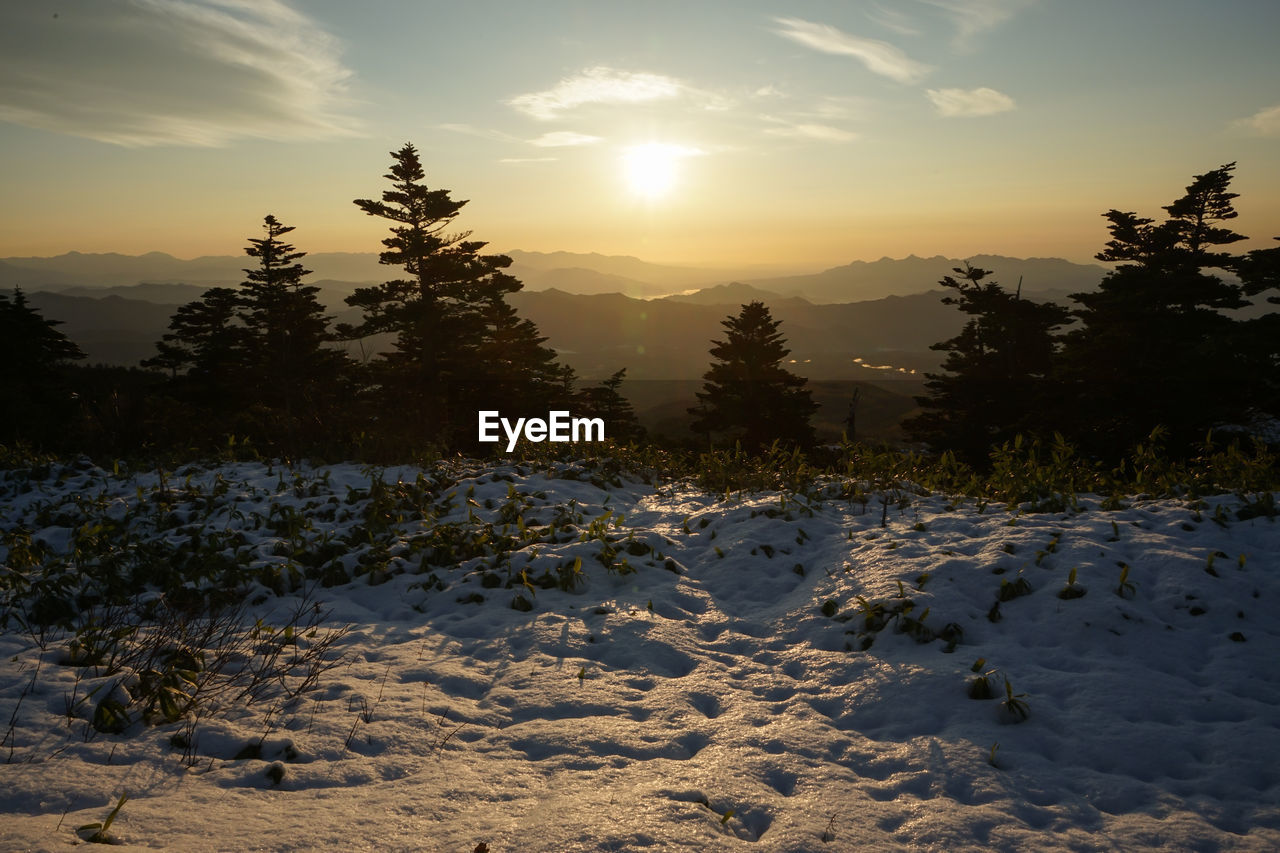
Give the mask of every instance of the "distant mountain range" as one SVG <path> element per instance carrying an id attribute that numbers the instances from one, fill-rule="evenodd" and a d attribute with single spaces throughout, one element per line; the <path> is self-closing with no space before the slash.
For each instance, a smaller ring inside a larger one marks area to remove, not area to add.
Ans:
<path id="1" fill-rule="evenodd" d="M 520 313 L 536 323 L 549 342 L 581 376 L 600 379 L 625 366 L 629 379 L 696 380 L 705 371 L 711 342 L 723 334 L 720 322 L 750 300 L 766 301 L 790 342 L 794 370 L 815 380 L 892 379 L 919 382 L 921 372 L 938 367 L 939 354 L 928 347 L 957 333 L 965 318 L 956 308 L 943 305 L 935 283 L 963 261 L 941 257 L 858 262 L 817 273 L 742 280 L 722 278 L 735 272 L 651 264 L 632 257 L 512 251 L 513 271 L 527 286 L 510 299 Z M 158 252 L 139 256 L 68 254 L 52 258 L 9 258 L 0 260 L 0 289 L 22 286 L 45 317 L 65 322 L 61 328 L 97 362 L 134 365 L 150 355 L 177 307 L 199 297 L 209 286 L 238 284 L 249 259 L 229 256 L 181 260 Z M 998 279 L 1011 288 L 1023 277 L 1023 291 L 1033 298 L 1064 298 L 1069 292 L 1094 288 L 1105 271 L 1100 266 L 1075 264 L 1059 259 L 1022 259 L 982 256 L 970 260 L 976 266 L 996 270 Z M 387 272 L 373 254 L 321 253 L 305 258 L 323 300 L 338 321 L 353 322 L 360 318 L 343 301 L 355 288 L 376 281 Z"/>
<path id="2" fill-rule="evenodd" d="M 15 257 L 0 259 L 0 288 L 48 289 L 125 287 L 145 283 L 178 283 L 208 286 L 237 284 L 252 260 L 244 256 L 206 256 L 184 261 L 159 251 L 137 256 L 72 252 L 53 257 Z M 534 291 L 554 287 L 576 293 L 622 292 L 639 298 L 649 298 L 741 278 L 758 277 L 769 270 L 757 266 L 732 269 L 707 269 L 654 264 L 631 257 L 561 252 L 545 253 L 514 250 L 506 253 L 514 261 L 509 271 Z M 304 265 L 313 272 L 313 279 L 345 283 L 347 293 L 359 284 L 377 283 L 391 277 L 392 271 L 380 264 L 376 253 L 313 253 L 306 256 Z"/>
<path id="3" fill-rule="evenodd" d="M 506 253 L 514 260 L 509 271 L 523 282 L 528 292 L 554 289 L 581 295 L 616 293 L 646 300 L 736 282 L 782 296 L 795 296 L 817 303 L 845 303 L 925 292 L 964 261 L 941 256 L 861 261 L 815 273 L 763 274 L 761 268 L 711 269 L 653 264 L 633 257 L 561 252 L 544 253 L 515 250 Z M 17 257 L 0 259 L 0 287 L 85 293 L 72 287 L 99 290 L 149 284 L 182 284 L 201 287 L 239 284 L 251 259 L 243 256 L 206 256 L 185 261 L 157 251 L 139 256 L 71 253 L 52 257 Z M 1107 270 L 1099 265 L 1085 265 L 1052 258 L 1022 259 L 985 255 L 969 259 L 973 265 L 994 271 L 996 279 L 1012 289 L 1021 277 L 1025 292 L 1093 290 Z M 375 253 L 314 253 L 305 258 L 306 267 L 314 272 L 310 280 L 343 297 L 359 286 L 387 279 L 391 270 L 379 264 Z M 171 301 L 164 292 L 137 290 L 129 294 L 153 301 Z"/>
<path id="4" fill-rule="evenodd" d="M 587 296 L 551 291 L 521 291 L 508 298 L 521 315 L 535 322 L 550 344 L 560 350 L 562 359 L 585 377 L 605 376 L 625 366 L 632 379 L 690 379 L 700 377 L 707 367 L 712 339 L 723 339 L 722 320 L 738 312 L 741 301 L 703 303 L 684 297 L 644 301 L 613 293 Z M 938 364 L 938 354 L 929 350 L 930 345 L 958 333 L 965 319 L 961 313 L 942 304 L 938 292 L 847 304 L 819 305 L 795 298 L 752 295 L 768 304 L 791 348 L 792 370 L 815 379 L 907 379 L 913 370 L 931 369 Z"/>
<path id="5" fill-rule="evenodd" d="M 858 429 L 883 437 L 894 437 L 900 419 L 916 407 L 912 395 L 923 392 L 923 372 L 938 368 L 941 355 L 929 346 L 957 334 L 966 317 L 942 301 L 936 282 L 963 261 L 941 257 L 857 262 L 815 273 L 778 274 L 778 270 L 695 268 L 654 264 L 626 256 L 513 251 L 511 272 L 526 285 L 509 299 L 521 315 L 535 322 L 562 359 L 587 381 L 604 378 L 626 367 L 625 390 L 648 427 L 677 436 L 687 432 L 687 413 L 710 359 L 708 348 L 724 335 L 721 322 L 754 299 L 768 303 L 791 347 L 788 368 L 811 379 L 823 434 L 838 435 L 855 382 L 862 386 Z M 0 289 L 24 288 L 30 301 L 88 354 L 90 362 L 133 366 L 152 355 L 175 310 L 213 286 L 235 286 L 243 280 L 248 257 L 203 257 L 185 261 L 159 252 L 137 256 L 69 253 L 54 258 L 0 258 Z M 983 256 L 969 260 L 1011 288 L 1021 279 L 1030 298 L 1065 301 L 1067 293 L 1094 288 L 1106 270 L 1056 259 L 1023 259 Z M 320 253 L 306 256 L 310 279 L 337 322 L 357 322 L 360 314 L 343 301 L 354 290 L 390 277 L 374 254 Z M 360 343 L 346 345 L 353 357 L 362 357 Z"/>
<path id="6" fill-rule="evenodd" d="M 625 366 L 631 379 L 697 379 L 705 371 L 712 339 L 722 336 L 721 321 L 738 310 L 737 296 L 746 292 L 733 286 L 720 298 L 677 297 L 645 301 L 617 294 L 581 295 L 554 290 L 518 292 L 509 299 L 520 314 L 535 322 L 564 360 L 584 377 L 602 378 Z M 817 305 L 798 298 L 770 296 L 753 290 L 749 296 L 768 302 L 791 344 L 794 371 L 818 379 L 909 379 L 911 371 L 935 367 L 938 356 L 928 346 L 957 332 L 965 319 L 956 309 L 941 304 L 939 292 L 837 305 Z M 165 295 L 170 287 L 174 298 L 161 302 L 125 296 L 132 288 L 110 288 L 98 295 L 31 290 L 28 301 L 48 319 L 61 321 L 60 328 L 88 354 L 92 362 L 133 365 L 155 353 L 154 343 L 166 332 L 170 317 L 180 304 L 199 292 L 190 285 L 145 286 L 138 295 Z M 330 306 L 337 321 L 356 322 L 359 312 L 338 302 Z"/>
<path id="7" fill-rule="evenodd" d="M 817 418 L 827 434 L 838 434 L 855 382 L 860 388 L 859 430 L 892 438 L 902 417 L 915 409 L 914 396 L 923 392 L 924 372 L 938 370 L 942 354 L 929 347 L 958 333 L 967 318 L 953 306 L 944 305 L 937 282 L 965 261 L 941 256 L 859 261 L 819 272 L 751 277 L 757 270 L 706 269 L 652 264 L 633 257 L 513 251 L 511 272 L 526 285 L 509 299 L 520 315 L 533 321 L 562 359 L 585 381 L 600 380 L 626 367 L 625 390 L 648 427 L 678 435 L 687 431 L 687 414 L 709 363 L 712 341 L 724 339 L 721 322 L 755 299 L 768 304 L 790 346 L 787 368 L 809 378 L 822 407 Z M 185 261 L 159 252 L 138 256 L 69 253 L 53 258 L 0 258 L 0 292 L 23 287 L 30 302 L 86 352 L 90 362 L 131 366 L 153 356 L 174 312 L 213 286 L 235 286 L 243 281 L 247 257 L 204 257 Z M 967 259 L 1009 289 L 1020 286 L 1025 297 L 1070 305 L 1069 294 L 1096 289 L 1107 269 L 1050 258 L 1023 259 L 985 255 Z M 391 277 L 373 253 L 318 253 L 304 259 L 335 322 L 358 323 L 360 315 L 344 301 L 356 289 Z M 344 345 L 353 358 L 367 358 L 387 341 L 371 339 Z M 1243 318 L 1272 312 L 1275 306 L 1262 304 L 1234 312 Z"/>
<path id="8" fill-rule="evenodd" d="M 758 279 L 747 282 L 755 287 L 785 295 L 799 295 L 814 302 L 843 303 L 896 295 L 907 295 L 934 288 L 943 277 L 964 266 L 965 261 L 939 256 L 923 258 L 912 255 L 902 259 L 883 258 L 873 262 L 857 261 L 815 274 Z M 970 265 L 993 272 L 990 280 L 998 282 L 1011 291 L 1017 288 L 1021 279 L 1022 293 L 1043 293 L 1051 291 L 1079 292 L 1096 289 L 1108 269 L 1096 264 L 1078 264 L 1057 258 L 1037 258 L 1023 259 L 993 255 L 980 255 L 967 259 Z"/>
<path id="9" fill-rule="evenodd" d="M 143 283 L 183 283 L 209 286 L 238 283 L 244 279 L 244 268 L 252 266 L 247 256 L 206 256 L 184 261 L 159 251 L 137 256 L 112 253 L 94 254 L 72 252 L 54 257 L 16 257 L 0 259 L 0 286 L 8 290 L 17 285 L 27 289 L 76 286 L 97 287 L 128 286 Z M 314 277 L 346 281 L 375 281 L 385 276 L 385 268 L 378 265 L 376 253 L 317 253 L 306 256 L 305 265 L 315 273 Z"/>

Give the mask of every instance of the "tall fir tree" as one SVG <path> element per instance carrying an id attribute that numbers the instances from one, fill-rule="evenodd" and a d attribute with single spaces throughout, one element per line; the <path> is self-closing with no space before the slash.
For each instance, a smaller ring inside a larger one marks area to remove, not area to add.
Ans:
<path id="1" fill-rule="evenodd" d="M 532 414 L 546 411 L 558 401 L 564 401 L 566 393 L 566 368 L 559 364 L 554 350 L 543 345 L 546 339 L 531 320 L 524 319 L 503 299 L 492 299 L 479 306 L 478 315 L 483 324 L 483 333 L 474 349 L 472 371 L 467 382 L 473 393 L 471 398 L 477 408 L 501 410 L 505 408 Z"/>
<path id="2" fill-rule="evenodd" d="M 704 376 L 704 389 L 696 394 L 700 404 L 688 410 L 695 418 L 691 428 L 711 441 L 732 444 L 739 441 L 746 450 L 758 450 L 776 441 L 786 445 L 809 446 L 815 441 L 810 419 L 817 407 L 811 397 L 806 380 L 782 368 L 782 361 L 790 352 L 768 308 L 760 301 L 743 305 L 739 315 L 721 321 L 726 331 L 725 341 L 714 341 L 710 353 L 716 359 Z"/>
<path id="3" fill-rule="evenodd" d="M 0 398 L 5 402 L 0 408 L 0 445 L 23 441 L 39 446 L 47 446 L 65 434 L 76 407 L 64 370 L 72 361 L 85 359 L 85 353 L 56 328 L 62 321 L 46 319 L 30 305 L 21 289 L 15 289 L 12 298 L 0 293 Z"/>
<path id="4" fill-rule="evenodd" d="M 1231 270 L 1239 259 L 1219 248 L 1246 238 L 1223 225 L 1237 216 L 1229 188 L 1234 162 L 1194 178 L 1182 197 L 1163 208 L 1168 216 L 1161 222 L 1113 209 L 1106 214 L 1111 238 L 1097 259 L 1121 264 L 1103 279 L 1098 291 L 1072 294 L 1080 325 L 1066 337 L 1061 361 L 1066 390 L 1058 416 L 1065 429 L 1098 455 L 1117 456 L 1145 438 L 1157 425 L 1165 428 L 1171 451 L 1184 452 L 1217 424 L 1238 421 L 1247 405 L 1247 382 L 1239 371 L 1239 351 L 1232 338 L 1237 325 L 1224 311 L 1244 306 L 1240 285 L 1217 274 Z"/>
<path id="5" fill-rule="evenodd" d="M 215 412 L 229 412 L 243 407 L 249 382 L 246 363 L 251 337 L 240 319 L 242 300 L 235 288 L 215 287 L 204 292 L 200 298 L 178 308 L 169 321 L 169 329 L 157 344 L 158 355 L 142 362 L 142 366 L 160 369 L 169 373 L 171 380 L 169 390 L 179 401 Z"/>
<path id="6" fill-rule="evenodd" d="M 319 288 L 301 283 L 308 271 L 298 261 L 306 255 L 279 238 L 295 230 L 269 215 L 264 218 L 265 237 L 250 239 L 245 255 L 258 260 L 258 267 L 244 269 L 247 277 L 240 288 L 215 287 L 205 292 L 200 298 L 179 308 L 157 347 L 159 353 L 142 364 L 171 374 L 167 390 L 177 405 L 169 405 L 160 416 L 171 441 L 222 442 L 227 434 L 249 436 L 259 445 L 293 454 L 331 440 L 332 421 L 347 381 L 348 361 L 342 352 L 327 345 L 335 339 L 317 296 Z"/>
<path id="7" fill-rule="evenodd" d="M 246 277 L 240 295 L 243 308 L 241 316 L 251 342 L 244 364 L 252 378 L 251 392 L 254 404 L 267 421 L 264 426 L 296 449 L 319 440 L 332 426 L 337 407 L 345 396 L 349 361 L 343 353 L 329 345 L 337 338 L 329 329 L 330 319 L 317 298 L 321 288 L 303 283 L 303 278 L 311 273 L 298 262 L 307 255 L 280 239 L 294 230 L 270 215 L 264 218 L 265 237 L 250 240 L 245 254 L 260 261 L 258 267 L 245 269 Z"/>
<path id="8" fill-rule="evenodd" d="M 361 325 L 343 330 L 348 337 L 387 333 L 394 336 L 392 348 L 371 365 L 376 387 L 374 403 L 385 425 L 393 421 L 402 441 L 429 438 L 451 447 L 474 440 L 476 412 L 501 396 L 506 411 L 538 406 L 563 390 L 564 369 L 553 365 L 555 356 L 532 323 L 518 319 L 504 298 L 522 287 L 520 281 L 503 271 L 512 264 L 509 256 L 480 254 L 486 243 L 467 239 L 471 232 L 451 233 L 448 229 L 467 201 L 452 199 L 449 191 L 424 186 L 425 173 L 413 144 L 392 152 L 393 164 L 385 177 L 393 183 L 380 200 L 358 199 L 353 202 L 367 214 L 391 221 L 391 236 L 384 239 L 380 263 L 404 268 L 405 277 L 358 290 L 346 301 L 364 312 Z"/>
<path id="9" fill-rule="evenodd" d="M 971 463 L 983 462 L 992 448 L 1022 433 L 1033 434 L 1047 431 L 1041 415 L 1052 392 L 1050 386 L 1056 344 L 1052 332 L 1069 322 L 1069 310 L 1054 303 L 1036 303 L 1021 297 L 1021 287 L 1011 294 L 994 281 L 983 281 L 992 272 L 967 265 L 954 270 L 959 277 L 945 276 L 939 283 L 955 293 L 942 299 L 972 317 L 957 336 L 930 347 L 947 354 L 942 366 L 945 373 L 926 373 L 929 395 L 916 398 L 924 412 L 903 424 L 909 436 L 939 450 L 950 450 Z"/>
<path id="10" fill-rule="evenodd" d="M 622 444 L 641 441 L 647 433 L 638 418 L 630 401 L 619 391 L 626 374 L 626 368 L 622 368 L 599 384 L 581 389 L 577 395 L 577 405 L 585 416 L 602 418 L 605 424 L 606 437 Z"/>

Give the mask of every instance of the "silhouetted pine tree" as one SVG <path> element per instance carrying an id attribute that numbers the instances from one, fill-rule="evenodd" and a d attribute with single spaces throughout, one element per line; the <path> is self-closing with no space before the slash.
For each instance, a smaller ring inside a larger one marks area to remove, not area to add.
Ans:
<path id="1" fill-rule="evenodd" d="M 1235 270 L 1242 280 L 1244 292 L 1252 297 L 1270 290 L 1280 290 L 1280 247 L 1252 250 L 1235 264 Z M 1269 303 L 1280 304 L 1280 295 L 1272 294 L 1266 299 Z M 1275 240 L 1280 241 L 1279 236 Z"/>
<path id="2" fill-rule="evenodd" d="M 546 341 L 532 321 L 520 318 L 514 308 L 501 298 L 491 299 L 479 306 L 478 317 L 483 323 L 480 339 L 474 350 L 473 369 L 468 381 L 476 408 L 506 410 L 531 415 L 547 412 L 551 407 L 565 402 L 572 386 L 572 372 L 558 363 L 555 351 L 542 345 Z"/>
<path id="3" fill-rule="evenodd" d="M 790 352 L 768 308 L 760 301 L 743 305 L 740 314 L 722 321 L 727 333 L 725 341 L 714 341 L 710 353 L 716 359 L 704 376 L 704 389 L 696 395 L 701 404 L 688 410 L 696 418 L 691 427 L 695 432 L 729 444 L 740 441 L 744 449 L 757 450 L 777 440 L 784 444 L 806 446 L 813 443 L 814 433 L 809 421 L 817 406 L 812 400 L 804 378 L 794 375 L 781 366 L 782 359 Z"/>
<path id="4" fill-rule="evenodd" d="M 903 423 L 908 435 L 938 450 L 951 450 L 966 461 L 977 463 L 985 460 L 991 448 L 1022 434 L 1046 432 L 1041 413 L 1051 391 L 1048 385 L 1056 347 L 1053 331 L 1069 322 L 1069 310 L 1052 303 L 1039 303 L 1021 298 L 1020 289 L 1012 294 L 995 282 L 982 280 L 991 272 L 967 265 L 954 270 L 960 277 L 945 276 L 939 283 L 956 293 L 941 300 L 972 316 L 959 335 L 930 348 L 947 353 L 942 374 L 926 373 L 929 395 L 915 398 L 925 412 Z"/>
<path id="5" fill-rule="evenodd" d="M 374 403 L 384 423 L 394 420 L 402 437 L 413 442 L 431 437 L 451 446 L 474 439 L 476 411 L 509 392 L 518 396 L 501 400 L 500 411 L 535 406 L 564 388 L 564 369 L 553 365 L 554 357 L 531 322 L 518 320 L 504 298 L 522 287 L 519 281 L 503 271 L 512 263 L 508 256 L 479 254 L 487 243 L 467 240 L 471 232 L 451 233 L 447 230 L 466 202 L 453 200 L 448 190 L 432 190 L 422 184 L 425 176 L 416 149 L 409 143 L 391 155 L 394 161 L 386 177 L 393 183 L 380 200 L 358 199 L 354 203 L 370 215 L 393 222 L 380 262 L 405 268 L 406 277 L 356 291 L 346 302 L 364 311 L 361 326 L 343 330 L 348 337 L 387 333 L 394 335 L 393 350 L 378 358 L 371 366 L 376 386 Z"/>
<path id="6" fill-rule="evenodd" d="M 626 375 L 626 367 L 617 371 L 606 380 L 597 385 L 584 388 L 578 393 L 578 413 L 587 417 L 598 417 L 604 419 L 606 438 L 622 444 L 643 440 L 646 431 L 639 420 L 630 401 L 618 391 Z"/>
<path id="7" fill-rule="evenodd" d="M 172 443 L 220 443 L 229 434 L 251 437 L 256 444 L 296 453 L 319 442 L 330 443 L 331 417 L 340 402 L 347 383 L 348 361 L 343 353 L 325 345 L 335 339 L 328 329 L 329 319 L 315 296 L 320 289 L 301 283 L 308 271 L 298 261 L 306 255 L 278 238 L 295 230 L 269 215 L 264 218 L 265 237 L 250 240 L 245 254 L 260 261 L 258 267 L 245 269 L 246 279 L 239 289 L 220 287 L 209 289 L 199 299 L 180 307 L 171 319 L 168 331 L 157 345 L 158 355 L 141 363 L 170 373 L 166 391 L 176 404 L 161 408 L 160 420 Z"/>
<path id="8" fill-rule="evenodd" d="M 208 290 L 198 299 L 181 306 L 170 319 L 169 330 L 157 344 L 158 355 L 141 362 L 142 366 L 167 371 L 170 376 L 157 399 L 152 401 L 151 428 L 160 444 L 171 447 L 208 449 L 223 443 L 228 435 L 245 436 L 244 411 L 251 398 L 252 377 L 248 367 L 250 335 L 240 318 L 242 299 L 235 288 L 216 287 Z"/>
<path id="9" fill-rule="evenodd" d="M 1099 454 L 1118 455 L 1145 438 L 1157 424 L 1165 426 L 1173 451 L 1184 450 L 1218 423 L 1238 421 L 1247 405 L 1247 382 L 1239 371 L 1238 346 L 1232 339 L 1238 325 L 1221 311 L 1244 306 L 1240 286 L 1208 271 L 1230 271 L 1239 259 L 1216 248 L 1245 238 L 1220 224 L 1237 217 L 1232 202 L 1238 195 L 1228 191 L 1234 162 L 1194 178 L 1182 197 L 1164 208 L 1168 215 L 1162 223 L 1114 209 L 1105 214 L 1112 237 L 1098 259 L 1122 264 L 1104 278 L 1097 292 L 1072 294 L 1081 327 L 1067 335 L 1062 356 L 1063 376 L 1069 389 L 1058 412 L 1065 430 Z"/>
<path id="10" fill-rule="evenodd" d="M 169 330 L 157 344 L 158 355 L 142 362 L 143 366 L 166 370 L 171 376 L 169 391 L 179 400 L 212 411 L 227 412 L 241 408 L 244 404 L 250 379 L 247 368 L 250 334 L 241 321 L 242 298 L 234 288 L 216 287 L 204 292 L 200 298 L 180 307 L 170 319 Z"/>
<path id="11" fill-rule="evenodd" d="M 1242 355 L 1238 369 L 1245 375 L 1253 379 L 1247 395 L 1249 406 L 1260 414 L 1280 418 L 1280 312 L 1273 308 L 1268 314 L 1241 323 Z M 1271 291 L 1265 301 L 1273 305 L 1280 305 L 1280 270 L 1280 269 L 1280 247 L 1250 251 L 1234 268 L 1241 279 L 1245 295 L 1255 297 Z"/>
<path id="12" fill-rule="evenodd" d="M 0 401 L 0 445 L 25 441 L 37 446 L 46 446 L 65 433 L 66 427 L 75 412 L 75 403 L 65 377 L 65 368 L 71 361 L 85 358 L 85 354 L 57 328 L 61 321 L 47 320 L 28 304 L 25 294 L 15 287 L 12 298 L 0 293 Z"/>
<path id="13" fill-rule="evenodd" d="M 265 238 L 251 239 L 245 254 L 259 260 L 259 267 L 245 270 L 247 278 L 240 293 L 243 309 L 240 315 L 250 338 L 244 365 L 252 378 L 249 395 L 266 422 L 263 426 L 276 438 L 285 438 L 297 450 L 299 441 L 310 443 L 322 438 L 325 429 L 333 427 L 332 416 L 339 402 L 344 399 L 349 361 L 343 353 L 326 345 L 336 339 L 329 329 L 330 320 L 317 298 L 320 288 L 301 282 L 310 272 L 297 262 L 307 254 L 279 239 L 294 230 L 269 215 L 264 218 Z"/>

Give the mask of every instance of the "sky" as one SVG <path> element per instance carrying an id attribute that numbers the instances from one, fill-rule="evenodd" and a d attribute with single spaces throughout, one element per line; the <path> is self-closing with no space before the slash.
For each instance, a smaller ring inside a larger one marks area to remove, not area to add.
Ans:
<path id="1" fill-rule="evenodd" d="M 690 265 L 809 269 L 905 254 L 1053 256 L 1088 262 L 1108 239 L 1102 214 L 1113 207 L 1157 218 L 1196 175 L 1235 161 L 1236 229 L 1252 239 L 1238 248 L 1264 247 L 1280 234 L 1280 4 L 1272 0 L 947 0 L 540 2 L 392 0 L 23 0 L 0 5 L 0 256 L 162 251 L 181 257 L 239 254 L 269 212 L 295 228 L 293 243 L 303 251 L 378 252 L 387 223 L 364 215 L 351 201 L 381 195 L 392 151 L 411 141 L 420 151 L 429 185 L 470 201 L 455 224 L 495 250 L 601 252 Z"/>

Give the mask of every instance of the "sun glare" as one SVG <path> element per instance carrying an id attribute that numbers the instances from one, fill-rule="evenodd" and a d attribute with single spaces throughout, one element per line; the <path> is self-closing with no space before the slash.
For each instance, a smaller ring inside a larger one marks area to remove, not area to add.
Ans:
<path id="1" fill-rule="evenodd" d="M 681 160 L 700 153 L 697 149 L 661 143 L 648 143 L 627 148 L 623 154 L 624 177 L 632 193 L 651 199 L 667 196 L 675 187 L 679 174 Z"/>

